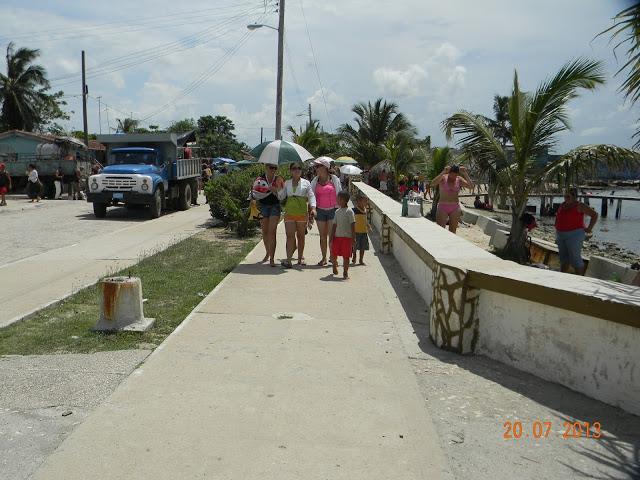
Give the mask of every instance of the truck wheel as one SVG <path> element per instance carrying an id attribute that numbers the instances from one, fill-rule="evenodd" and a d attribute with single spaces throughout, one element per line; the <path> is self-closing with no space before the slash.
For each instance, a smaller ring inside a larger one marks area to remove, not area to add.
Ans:
<path id="1" fill-rule="evenodd" d="M 151 218 L 156 218 L 160 217 L 162 210 L 162 202 L 163 192 L 161 187 L 158 187 L 155 192 L 153 198 L 152 202 L 149 207 L 150 215 Z"/>
<path id="2" fill-rule="evenodd" d="M 192 200 L 191 204 L 194 205 L 198 205 L 198 183 L 195 179 L 190 182 L 192 195 Z"/>
<path id="3" fill-rule="evenodd" d="M 185 211 L 189 209 L 191 204 L 192 194 L 191 185 L 187 182 L 182 182 L 179 187 L 180 191 L 179 192 L 179 210 Z"/>
<path id="4" fill-rule="evenodd" d="M 105 203 L 93 203 L 93 208 L 94 214 L 96 218 L 104 218 L 106 217 L 107 209 L 107 204 Z"/>

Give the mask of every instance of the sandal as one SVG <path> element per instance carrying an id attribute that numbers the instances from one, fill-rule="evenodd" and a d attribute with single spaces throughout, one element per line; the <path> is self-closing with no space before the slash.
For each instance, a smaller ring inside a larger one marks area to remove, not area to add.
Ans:
<path id="1" fill-rule="evenodd" d="M 281 262 L 281 266 L 283 266 L 285 268 L 289 269 L 293 267 L 291 261 L 289 260 L 282 260 Z"/>
<path id="2" fill-rule="evenodd" d="M 321 261 L 317 263 L 317 267 L 318 266 L 322 267 L 327 266 L 327 261 L 325 260 L 321 260 Z"/>

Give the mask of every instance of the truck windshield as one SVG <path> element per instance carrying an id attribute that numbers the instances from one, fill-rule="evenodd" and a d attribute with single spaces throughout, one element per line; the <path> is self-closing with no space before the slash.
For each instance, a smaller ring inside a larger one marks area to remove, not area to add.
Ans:
<path id="1" fill-rule="evenodd" d="M 141 151 L 128 151 L 124 152 L 111 152 L 110 164 L 142 164 L 151 165 L 156 164 L 157 156 L 157 152 Z"/>

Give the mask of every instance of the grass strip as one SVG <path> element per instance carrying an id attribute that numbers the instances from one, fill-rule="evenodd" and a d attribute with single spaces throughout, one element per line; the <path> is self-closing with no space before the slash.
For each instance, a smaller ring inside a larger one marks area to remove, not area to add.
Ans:
<path id="1" fill-rule="evenodd" d="M 65 353 L 87 353 L 138 348 L 153 349 L 163 341 L 184 319 L 202 299 L 208 293 L 244 258 L 257 242 L 255 238 L 239 240 L 231 237 L 226 241 L 213 236 L 211 231 L 184 240 L 115 274 L 136 276 L 141 278 L 145 316 L 155 318 L 156 322 L 153 328 L 146 332 L 128 332 L 104 333 L 90 331 L 99 318 L 100 310 L 98 288 L 97 284 L 84 289 L 55 305 L 45 308 L 27 320 L 0 329 L 0 355 L 19 355 Z"/>

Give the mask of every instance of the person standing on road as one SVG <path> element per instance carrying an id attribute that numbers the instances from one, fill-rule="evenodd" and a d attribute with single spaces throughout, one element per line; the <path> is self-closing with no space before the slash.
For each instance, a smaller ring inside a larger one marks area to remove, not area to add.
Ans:
<path id="1" fill-rule="evenodd" d="M 55 195 L 54 199 L 58 200 L 61 196 L 63 187 L 63 176 L 61 170 L 61 168 L 57 168 L 54 174 Z"/>
<path id="2" fill-rule="evenodd" d="M 282 265 L 286 268 L 291 268 L 293 253 L 297 248 L 298 254 L 298 265 L 304 265 L 304 253 L 306 229 L 308 224 L 312 224 L 316 215 L 316 199 L 311 184 L 308 180 L 301 177 L 302 167 L 298 163 L 294 163 L 290 165 L 291 178 L 285 182 L 282 189 L 278 192 L 278 196 L 281 201 L 287 199 L 284 205 L 285 215 L 284 219 L 287 239 L 286 246 L 287 259 L 282 261 Z"/>
<path id="3" fill-rule="evenodd" d="M 316 175 L 311 182 L 311 187 L 316 199 L 316 219 L 320 236 L 320 244 L 322 255 L 322 260 L 316 265 L 321 266 L 327 266 L 327 247 L 331 245 L 330 235 L 337 206 L 337 196 L 341 189 L 340 179 L 336 176 L 330 174 L 331 160 L 327 157 L 319 157 L 312 163 L 316 169 Z"/>
<path id="4" fill-rule="evenodd" d="M 581 252 L 583 242 L 586 237 L 590 237 L 598 218 L 597 212 L 584 203 L 578 201 L 578 195 L 577 188 L 573 188 L 568 189 L 564 197 L 564 201 L 559 207 L 556 216 L 555 224 L 556 232 L 556 242 L 558 246 L 559 255 L 561 266 L 561 271 L 565 273 L 569 271 L 569 265 L 573 267 L 576 274 L 583 275 L 585 270 Z M 589 226 L 585 228 L 584 223 L 584 215 L 590 216 Z"/>
<path id="5" fill-rule="evenodd" d="M 34 164 L 29 164 L 27 172 L 28 177 L 27 188 L 27 192 L 30 199 L 30 203 L 36 202 L 40 202 L 40 197 L 42 185 L 39 179 L 38 173 Z"/>
<path id="6" fill-rule="evenodd" d="M 254 180 L 252 188 L 252 197 L 257 201 L 257 205 L 262 217 L 261 222 L 262 237 L 265 247 L 266 252 L 263 263 L 269 260 L 270 266 L 275 267 L 276 234 L 281 215 L 281 208 L 277 194 L 278 190 L 283 189 L 284 179 L 277 175 L 278 165 L 266 165 L 265 166 L 265 173 Z"/>
<path id="7" fill-rule="evenodd" d="M 10 175 L 6 171 L 4 163 L 0 163 L 0 206 L 7 206 L 5 195 L 11 190 L 12 184 Z"/>

